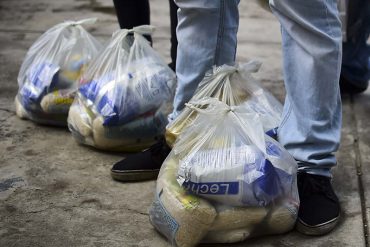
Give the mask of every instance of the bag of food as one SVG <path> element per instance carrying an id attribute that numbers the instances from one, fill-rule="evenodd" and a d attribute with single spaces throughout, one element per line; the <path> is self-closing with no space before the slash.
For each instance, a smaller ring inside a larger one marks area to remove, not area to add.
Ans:
<path id="1" fill-rule="evenodd" d="M 19 90 L 15 100 L 16 110 L 18 117 L 25 119 L 30 119 L 38 123 L 63 126 L 67 124 L 67 115 L 74 98 L 80 76 L 87 65 L 96 54 L 101 47 L 100 43 L 81 26 L 84 24 L 92 24 L 97 20 L 93 18 L 79 21 L 67 21 L 53 27 L 44 33 L 31 47 L 27 53 L 20 70 L 18 77 Z"/>
<path id="2" fill-rule="evenodd" d="M 138 151 L 151 145 L 164 134 L 168 114 L 170 110 L 169 106 L 174 94 L 176 79 L 175 75 L 159 55 L 153 49 L 143 35 L 150 34 L 154 28 L 150 26 L 142 26 L 127 30 L 119 30 L 114 33 L 109 43 L 91 63 L 82 76 L 74 105 L 71 108 L 68 121 L 69 127 L 73 134 L 80 143 L 91 145 L 100 149 L 115 151 Z"/>
<path id="3" fill-rule="evenodd" d="M 264 129 L 272 137 L 276 135 L 276 130 L 281 120 L 282 106 L 268 91 L 264 90 L 258 81 L 251 75 L 259 70 L 261 63 L 252 60 L 251 62 L 238 64 L 234 66 L 224 65 L 218 67 L 214 66 L 212 70 L 206 73 L 205 77 L 200 83 L 194 95 L 190 101 L 196 101 L 206 97 L 210 97 L 215 98 L 231 106 L 236 106 L 241 104 L 248 100 L 249 106 L 254 108 L 254 110 L 260 114 Z M 194 121 L 198 114 L 193 109 L 185 108 L 167 127 L 165 136 L 167 143 L 172 146 L 183 129 L 190 125 Z"/>
<path id="4" fill-rule="evenodd" d="M 152 225 L 161 233 L 169 239 L 174 246 L 196 246 L 199 242 L 208 243 L 231 243 L 243 241 L 248 238 L 263 235 L 283 233 L 291 230 L 294 226 L 298 211 L 299 201 L 296 182 L 296 172 L 297 166 L 294 160 L 280 144 L 266 134 L 259 114 L 254 110 L 254 106 L 247 101 L 237 106 L 229 106 L 213 98 L 204 98 L 200 100 L 191 102 L 186 106 L 197 113 L 197 117 L 179 136 L 170 154 L 162 166 L 157 183 L 156 198 L 150 210 L 150 217 Z M 187 238 L 179 237 L 186 228 Z M 174 198 L 172 202 L 168 204 L 168 197 Z M 190 210 L 185 206 L 190 204 Z"/>

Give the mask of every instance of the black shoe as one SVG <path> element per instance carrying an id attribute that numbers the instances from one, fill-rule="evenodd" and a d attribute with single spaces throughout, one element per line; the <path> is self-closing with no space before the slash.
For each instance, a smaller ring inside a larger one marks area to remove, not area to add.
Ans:
<path id="1" fill-rule="evenodd" d="M 145 180 L 156 179 L 158 175 L 161 166 L 164 161 L 172 149 L 167 145 L 164 139 L 163 139 L 158 142 L 149 148 L 139 153 L 130 154 L 124 159 L 114 164 L 111 170 L 111 175 L 113 179 L 124 182 L 129 181 L 140 181 Z"/>
<path id="2" fill-rule="evenodd" d="M 342 95 L 345 94 L 359 94 L 365 91 L 367 91 L 366 90 L 368 86 L 368 82 L 364 83 L 361 83 L 357 82 L 357 83 L 349 81 L 345 77 L 341 75 L 340 78 L 340 90 Z"/>
<path id="3" fill-rule="evenodd" d="M 307 235 L 323 235 L 331 231 L 338 224 L 340 216 L 340 208 L 339 201 L 333 190 L 330 179 L 329 177 L 308 174 L 306 173 L 298 173 L 298 189 L 300 200 L 300 206 L 298 215 L 298 219 L 296 227 L 297 231 Z"/>

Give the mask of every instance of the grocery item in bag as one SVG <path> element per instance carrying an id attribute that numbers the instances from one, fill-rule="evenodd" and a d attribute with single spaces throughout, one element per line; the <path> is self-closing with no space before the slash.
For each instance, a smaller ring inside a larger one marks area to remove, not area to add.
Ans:
<path id="1" fill-rule="evenodd" d="M 69 111 L 69 109 L 73 102 L 75 93 L 71 92 L 67 89 L 68 90 L 57 90 L 45 95 L 42 99 L 40 103 L 41 109 L 46 113 L 57 113 L 64 114 Z"/>
<path id="2" fill-rule="evenodd" d="M 148 26 L 140 26 L 130 30 L 125 29 L 115 32 L 106 48 L 94 59 L 86 70 L 81 79 L 75 102 L 76 107 L 72 107 L 68 121 L 70 130 L 80 143 L 91 145 L 99 149 L 115 151 L 139 151 L 149 146 L 155 142 L 163 135 L 167 121 L 167 115 L 170 110 L 169 105 L 173 97 L 176 79 L 174 73 L 154 50 L 143 36 L 152 32 L 154 27 Z M 84 116 L 84 118 L 78 117 L 77 111 Z"/>
<path id="3" fill-rule="evenodd" d="M 19 90 L 16 99 L 16 105 L 17 113 L 23 112 L 20 107 L 28 114 L 18 117 L 30 119 L 36 122 L 44 124 L 59 125 L 63 126 L 67 124 L 66 119 L 75 94 L 74 93 L 77 88 L 77 82 L 86 66 L 97 53 L 101 46 L 98 41 L 85 30 L 81 25 L 94 23 L 97 19 L 87 19 L 79 21 L 67 21 L 53 27 L 44 33 L 30 48 L 22 64 L 18 77 Z"/>

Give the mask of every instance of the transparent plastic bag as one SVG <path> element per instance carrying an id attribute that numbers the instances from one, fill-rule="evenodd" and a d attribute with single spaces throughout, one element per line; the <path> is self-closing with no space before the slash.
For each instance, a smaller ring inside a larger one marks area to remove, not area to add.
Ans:
<path id="1" fill-rule="evenodd" d="M 94 146 L 100 149 L 116 151 L 138 151 L 151 145 L 164 133 L 167 122 L 167 115 L 170 111 L 169 106 L 174 94 L 176 78 L 174 73 L 153 49 L 142 35 L 149 34 L 154 30 L 152 26 L 140 26 L 130 30 L 119 30 L 114 33 L 109 43 L 90 64 L 82 76 L 75 103 L 68 120 L 69 127 L 73 134 L 80 143 Z M 76 112 L 87 117 L 80 118 Z M 85 130 L 90 128 L 91 132 Z"/>
<path id="2" fill-rule="evenodd" d="M 205 97 L 210 97 L 215 98 L 231 106 L 236 106 L 248 101 L 250 102 L 249 107 L 253 107 L 256 112 L 260 113 L 264 126 L 266 132 L 271 136 L 276 135 L 276 130 L 281 120 L 282 106 L 269 92 L 264 89 L 252 75 L 259 70 L 261 63 L 254 61 L 246 63 L 241 63 L 234 66 L 224 65 L 218 67 L 214 66 L 212 70 L 208 72 L 205 77 L 200 83 L 194 95 L 190 101 L 194 101 L 199 100 Z M 166 127 L 166 140 L 169 145 L 172 146 L 183 129 L 190 125 L 197 118 L 197 112 L 189 108 L 186 108 L 170 123 Z"/>
<path id="3" fill-rule="evenodd" d="M 188 107 L 198 112 L 198 118 L 184 130 L 174 147 L 174 151 L 178 156 L 179 163 L 178 178 L 179 183 L 188 190 L 204 198 L 223 204 L 234 206 L 267 206 L 280 198 L 289 197 L 296 194 L 294 188 L 296 176 L 297 164 L 291 156 L 277 141 L 265 134 L 260 115 L 251 107 L 245 107 L 250 103 L 248 101 L 238 106 L 229 106 L 213 98 L 205 98 L 186 105 Z"/>
<path id="4" fill-rule="evenodd" d="M 46 31 L 29 49 L 23 62 L 19 72 L 18 79 L 19 90 L 15 101 L 17 112 L 26 114 L 19 115 L 19 117 L 29 119 L 39 123 L 45 124 L 65 126 L 67 123 L 67 115 L 74 98 L 80 76 L 87 65 L 96 54 L 101 47 L 100 43 L 81 26 L 84 24 L 91 24 L 95 22 L 95 18 L 78 21 L 67 21 L 59 24 Z"/>
<path id="5" fill-rule="evenodd" d="M 255 236 L 283 233 L 291 230 L 294 226 L 298 211 L 299 201 L 296 182 L 297 165 L 295 161 L 280 144 L 270 137 L 266 135 L 259 115 L 251 107 L 240 106 L 229 106 L 213 98 L 202 98 L 204 99 L 192 102 L 187 107 L 197 112 L 198 117 L 178 137 L 174 147 L 161 168 L 157 183 L 155 200 L 150 210 L 150 219 L 153 226 L 166 237 L 175 246 L 196 246 L 199 242 L 210 243 L 230 243 L 239 242 Z M 186 231 L 188 238 L 180 238 Z"/>

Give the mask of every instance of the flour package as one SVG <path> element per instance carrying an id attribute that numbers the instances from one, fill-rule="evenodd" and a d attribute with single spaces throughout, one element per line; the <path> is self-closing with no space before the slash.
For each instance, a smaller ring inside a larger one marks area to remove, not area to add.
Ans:
<path id="1" fill-rule="evenodd" d="M 170 111 L 169 106 L 174 94 L 176 79 L 174 73 L 154 50 L 143 36 L 152 32 L 153 28 L 149 26 L 140 26 L 130 30 L 119 30 L 114 33 L 109 43 L 91 63 L 82 76 L 75 101 L 69 112 L 68 125 L 74 137 L 81 143 L 93 146 L 100 149 L 115 151 L 138 151 L 151 145 L 164 133 L 167 122 L 167 115 Z"/>
<path id="2" fill-rule="evenodd" d="M 237 106 L 249 100 L 249 107 L 253 107 L 255 111 L 259 113 L 262 122 L 264 122 L 263 127 L 268 134 L 273 137 L 276 135 L 276 130 L 281 120 L 282 106 L 268 91 L 264 90 L 257 80 L 251 75 L 259 70 L 261 63 L 252 60 L 251 62 L 238 64 L 234 66 L 224 65 L 217 67 L 216 66 L 206 74 L 205 78 L 201 81 L 191 101 L 199 100 L 205 97 L 210 97 L 215 98 L 225 103 L 230 106 Z M 197 116 L 197 112 L 189 108 L 185 108 L 166 128 L 166 141 L 172 147 L 181 131 L 191 124 Z"/>
<path id="3" fill-rule="evenodd" d="M 246 101 L 238 105 L 230 106 L 214 98 L 206 97 L 200 100 L 190 102 L 186 107 L 196 112 L 197 116 L 190 125 L 183 130 L 177 139 L 170 154 L 162 166 L 157 183 L 156 197 L 150 211 L 150 219 L 155 228 L 170 240 L 174 246 L 196 246 L 199 242 L 210 243 L 230 243 L 243 241 L 248 238 L 256 236 L 281 233 L 291 230 L 294 226 L 298 211 L 299 201 L 296 182 L 297 163 L 279 143 L 265 133 L 264 121 L 256 109 L 255 102 Z M 183 232 L 187 232 L 187 238 L 182 237 Z"/>
<path id="4" fill-rule="evenodd" d="M 67 126 L 67 118 L 69 109 L 73 101 L 78 84 L 78 81 L 83 71 L 101 47 L 100 43 L 83 28 L 82 25 L 95 23 L 96 19 L 92 18 L 79 21 L 67 21 L 53 27 L 44 33 L 31 47 L 28 51 L 21 67 L 18 77 L 19 90 L 15 100 L 16 112 L 19 117 L 25 119 L 30 119 L 41 124 L 45 124 L 63 126 Z"/>

